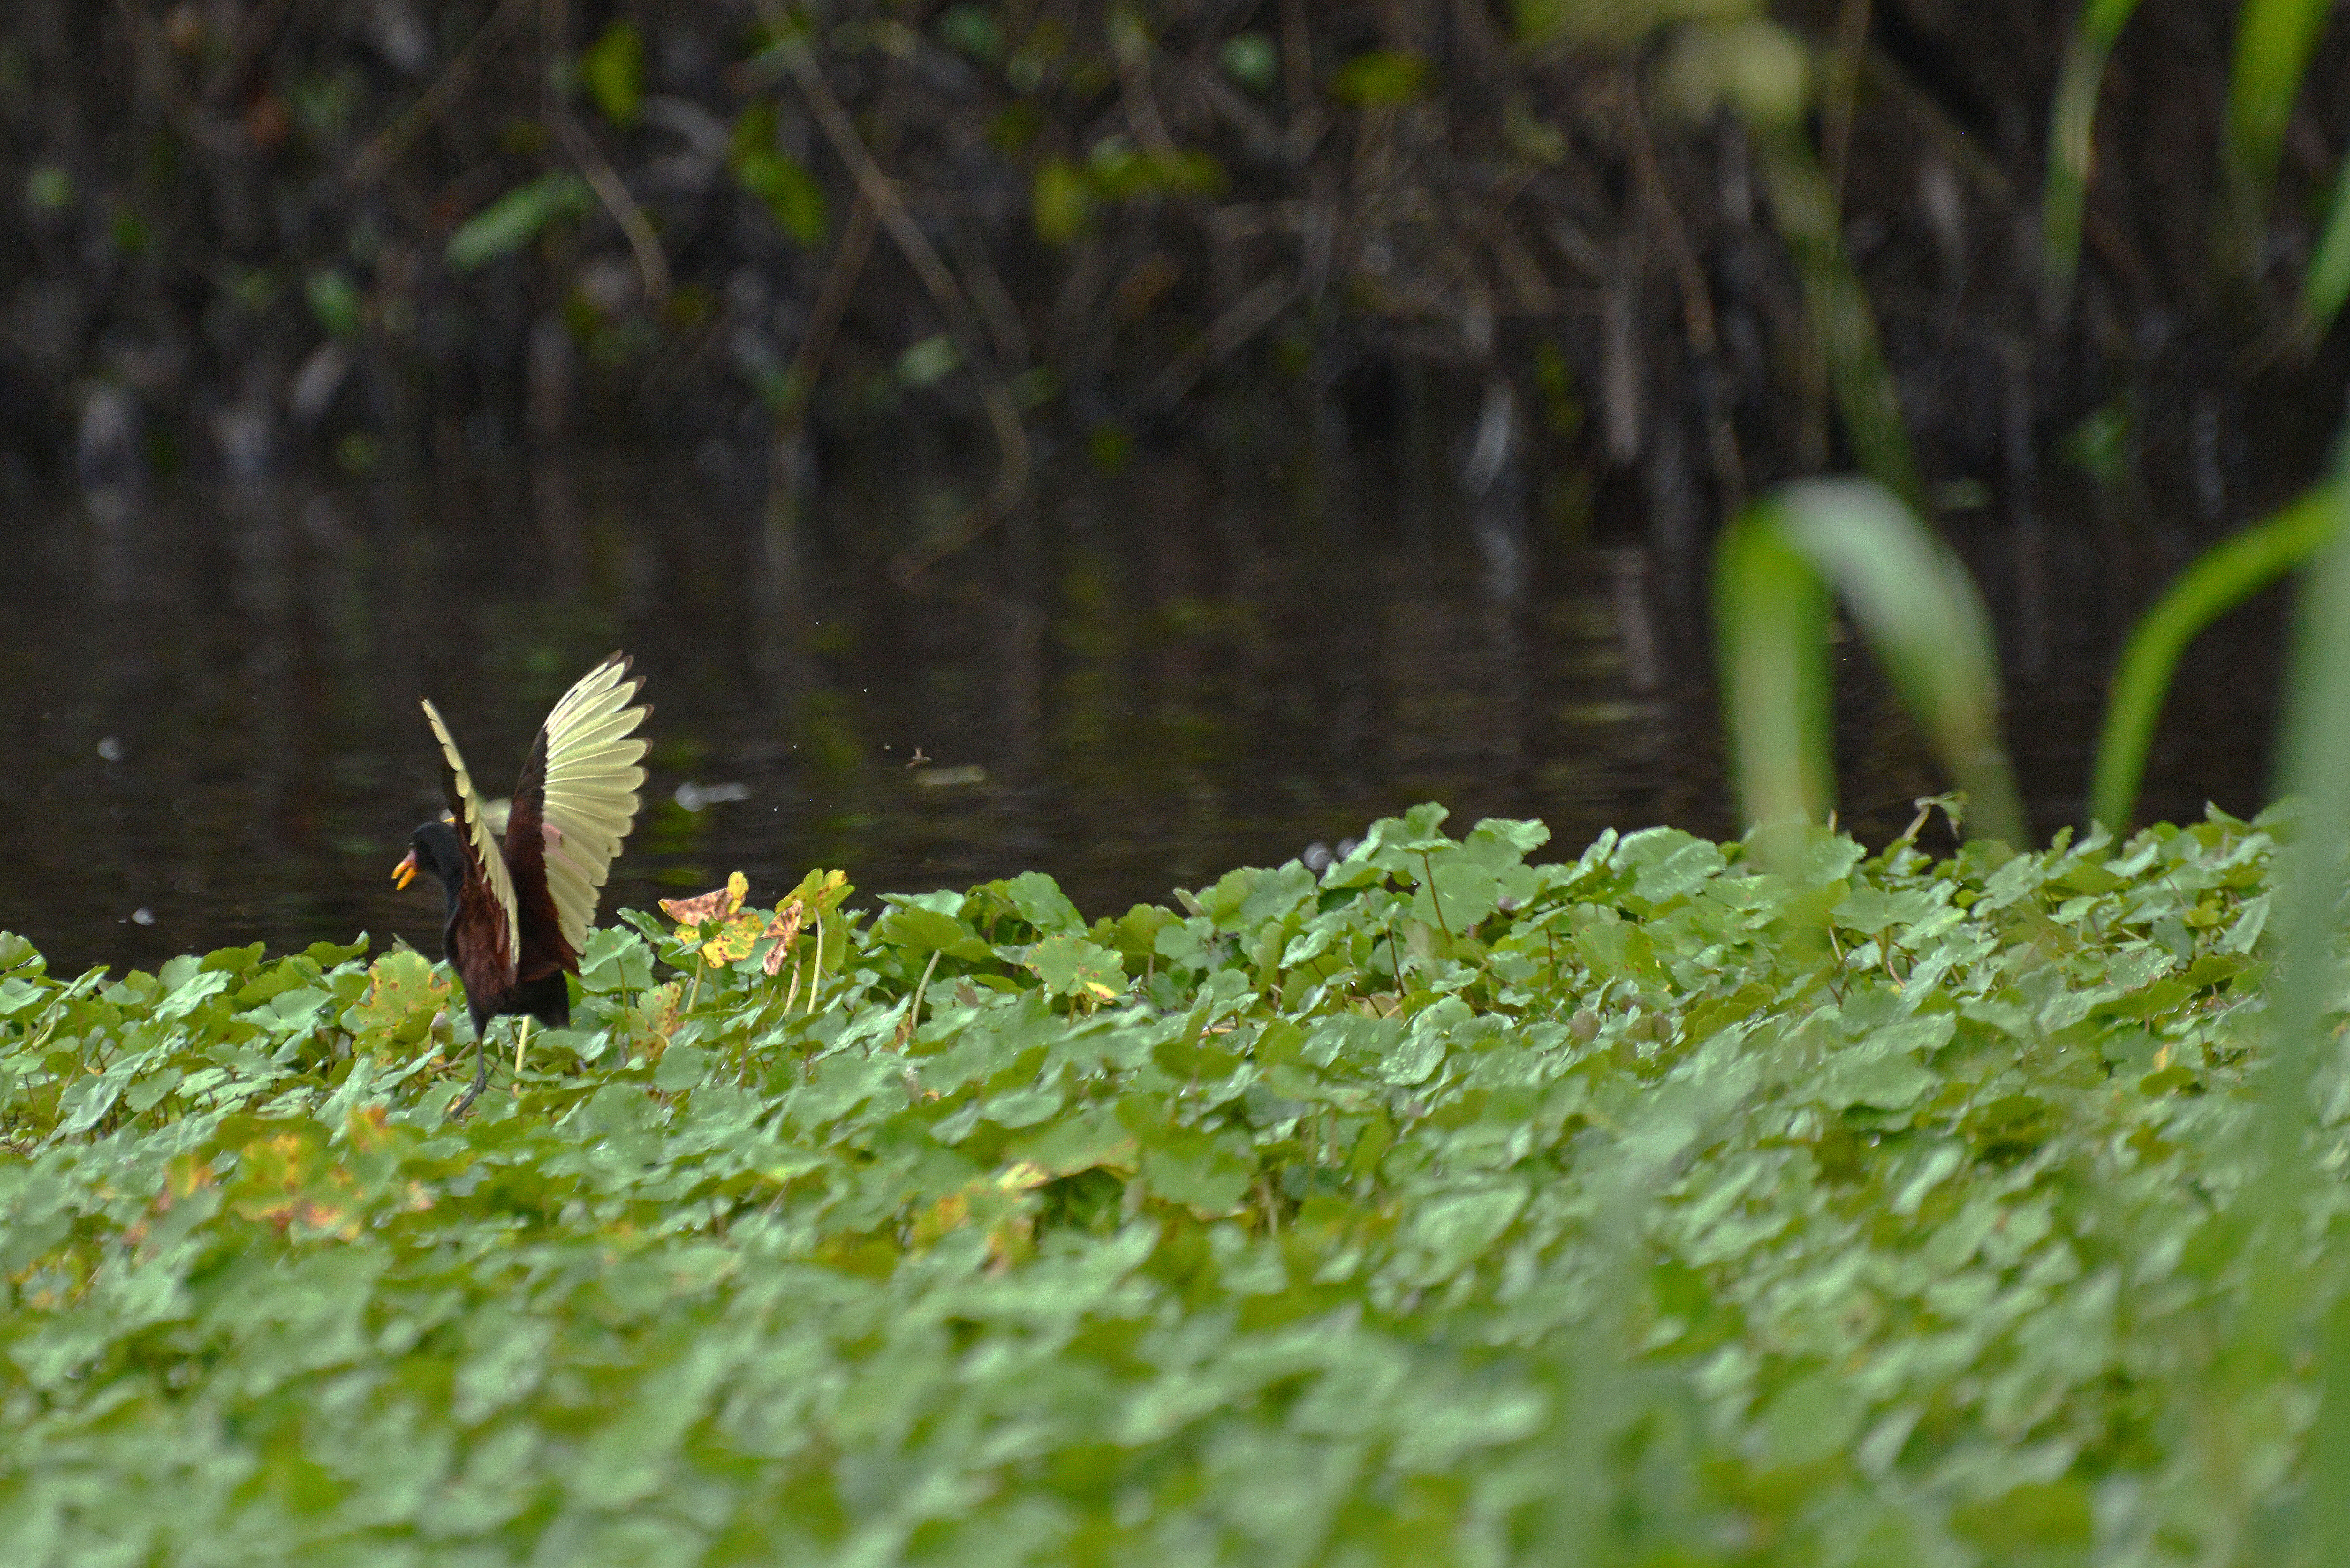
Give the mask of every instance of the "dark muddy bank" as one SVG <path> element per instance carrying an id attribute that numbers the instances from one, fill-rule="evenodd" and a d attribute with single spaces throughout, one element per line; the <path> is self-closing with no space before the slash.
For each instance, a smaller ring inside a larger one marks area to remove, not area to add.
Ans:
<path id="1" fill-rule="evenodd" d="M 588 0 L 21 1 L 0 34 L 0 418 L 16 463 L 120 489 L 174 469 L 254 475 L 334 461 L 353 471 L 635 440 L 721 449 L 709 461 L 776 464 L 786 493 L 804 493 L 850 443 L 962 477 L 956 507 L 893 542 L 910 572 L 993 525 L 1056 452 L 1115 470 L 1140 441 L 1263 452 L 1314 439 L 1418 451 L 1479 495 L 1686 557 L 1725 505 L 1777 477 L 1846 464 L 1795 268 L 1749 131 L 1727 111 L 1690 112 L 1668 5 L 1181 0 L 1125 9 L 1045 0 L 941 5 L 592 3 Z M 1934 497 L 1960 509 L 1987 501 L 2028 533 L 2051 465 L 2090 468 L 2111 493 L 2102 525 L 2128 530 L 2152 497 L 2167 525 L 2210 532 L 2299 484 L 2340 410 L 2343 353 L 2281 334 L 2350 116 L 2339 93 L 2306 91 L 2283 138 L 2278 196 L 2250 274 L 2214 264 L 2211 241 L 2235 6 L 2211 0 L 2148 0 L 2126 30 L 2105 80 L 2079 286 L 2055 309 L 2039 275 L 2037 223 L 2052 99 L 2074 5 L 1820 0 L 1774 8 L 1777 36 L 1809 51 L 1809 127 Z M 2350 47 L 2325 40 L 2307 79 L 2341 80 Z"/>

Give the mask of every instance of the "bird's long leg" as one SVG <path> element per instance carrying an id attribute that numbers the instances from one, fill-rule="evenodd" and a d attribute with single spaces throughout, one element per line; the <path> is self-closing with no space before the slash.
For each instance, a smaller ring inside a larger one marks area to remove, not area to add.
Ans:
<path id="1" fill-rule="evenodd" d="M 469 1111 L 486 1087 L 487 1073 L 486 1051 L 489 1024 L 485 1023 L 477 1035 L 477 1072 L 473 1085 L 447 1113 L 452 1120 L 462 1116 Z"/>
<path id="2" fill-rule="evenodd" d="M 514 1092 L 518 1097 L 520 1075 L 523 1068 L 525 1050 L 533 1018 L 531 1014 L 523 1014 L 517 1034 L 517 1043 L 515 1051 Z"/>

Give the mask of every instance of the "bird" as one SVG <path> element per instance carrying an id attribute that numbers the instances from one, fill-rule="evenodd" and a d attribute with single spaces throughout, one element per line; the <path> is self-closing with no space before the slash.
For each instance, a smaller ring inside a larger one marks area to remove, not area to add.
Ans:
<path id="1" fill-rule="evenodd" d="M 443 955 L 463 985 L 477 1039 L 477 1070 L 473 1084 L 448 1114 L 463 1116 L 486 1086 L 488 1023 L 498 1015 L 520 1015 L 516 1073 L 533 1019 L 548 1027 L 567 1027 L 570 1003 L 564 976 L 577 973 L 602 888 L 637 814 L 648 740 L 635 732 L 652 709 L 629 703 L 642 685 L 625 653 L 615 651 L 580 679 L 550 711 L 530 749 L 508 809 L 502 846 L 494 833 L 494 808 L 481 800 L 444 719 L 430 699 L 419 700 L 442 752 L 446 815 L 415 828 L 408 855 L 392 869 L 394 888 L 404 891 L 421 872 L 439 879 L 446 897 Z"/>

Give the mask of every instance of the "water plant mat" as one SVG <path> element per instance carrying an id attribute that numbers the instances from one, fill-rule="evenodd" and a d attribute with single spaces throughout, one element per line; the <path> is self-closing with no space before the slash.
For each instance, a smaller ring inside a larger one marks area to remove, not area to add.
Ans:
<path id="1" fill-rule="evenodd" d="M 411 951 L 227 950 L 122 976 L 53 977 L 27 942 L 0 938 L 0 1538 L 17 1568 L 71 1563 L 1922 1563 L 2214 1561 L 2290 1537 L 2316 1391 L 2305 1369 L 2245 1382 L 2210 1375 L 2242 1308 L 2244 1229 L 2231 1202 L 2250 1167 L 2272 831 L 2229 818 L 2031 853 L 1884 851 L 1817 831 L 1773 875 L 1733 846 L 1650 829 L 1545 864 L 1539 824 L 1487 821 L 1456 841 L 1427 806 L 1384 823 L 1334 867 L 1239 870 L 1168 907 L 1088 923 L 1040 874 L 844 913 L 842 879 L 811 877 L 778 913 L 732 894 L 596 934 L 571 1030 L 533 1033 L 518 1083 L 502 1022 L 492 1091 L 468 1121 L 442 1114 L 472 1068 L 444 974 Z M 2315 1200 L 2302 1239 L 2311 1277 L 2334 1280 L 2343 1204 Z M 2336 1116 L 2309 1158 L 2339 1166 Z"/>

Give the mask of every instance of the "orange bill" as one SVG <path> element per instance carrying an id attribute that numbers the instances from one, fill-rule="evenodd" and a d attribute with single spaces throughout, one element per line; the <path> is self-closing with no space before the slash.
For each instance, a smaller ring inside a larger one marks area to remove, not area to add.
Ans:
<path id="1" fill-rule="evenodd" d="M 415 853 L 412 848 L 394 868 L 392 879 L 397 889 L 403 890 L 417 875 L 419 868 Z"/>

